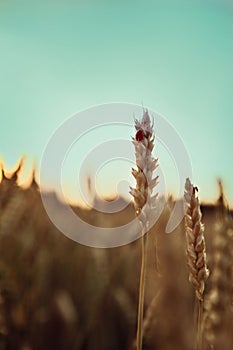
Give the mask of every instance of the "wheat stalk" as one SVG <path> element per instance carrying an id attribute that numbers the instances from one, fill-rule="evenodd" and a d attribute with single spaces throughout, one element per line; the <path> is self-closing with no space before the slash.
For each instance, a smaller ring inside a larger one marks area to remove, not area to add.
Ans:
<path id="1" fill-rule="evenodd" d="M 139 220 L 141 226 L 142 234 L 141 240 L 142 244 L 142 255 L 140 279 L 139 291 L 138 312 L 137 337 L 137 350 L 142 349 L 143 333 L 143 313 L 144 303 L 145 281 L 146 264 L 147 244 L 147 234 L 149 229 L 150 219 L 152 211 L 155 207 L 155 205 L 157 194 L 153 196 L 153 190 L 158 182 L 158 176 L 153 179 L 153 171 L 156 169 L 158 160 L 152 157 L 152 152 L 154 145 L 154 139 L 153 126 L 147 110 L 145 110 L 141 120 L 135 120 L 135 124 L 136 134 L 132 141 L 135 148 L 135 152 L 137 169 L 132 169 L 132 173 L 136 181 L 136 188 L 130 187 L 130 192 L 134 198 L 136 214 Z"/>
<path id="2" fill-rule="evenodd" d="M 207 267 L 206 260 L 206 253 L 204 233 L 204 226 L 201 221 L 202 217 L 198 198 L 196 194 L 198 189 L 192 185 L 189 179 L 186 179 L 185 188 L 184 198 L 185 206 L 185 221 L 187 249 L 187 253 L 189 273 L 189 280 L 193 285 L 195 289 L 195 293 L 198 300 L 197 345 L 198 350 L 202 348 L 202 328 L 203 306 L 203 295 L 205 287 L 205 283 L 209 275 L 209 271 Z"/>
<path id="3" fill-rule="evenodd" d="M 225 203 L 222 185 L 220 182 L 220 196 L 218 202 L 218 206 L 219 218 L 216 226 L 216 230 L 214 238 L 213 272 L 211 277 L 212 283 L 212 288 L 208 295 L 205 309 L 206 313 L 205 322 L 205 336 L 208 343 L 215 348 L 218 349 L 222 348 L 223 341 L 227 343 L 230 349 L 233 345 L 232 335 L 231 332 L 233 324 L 233 309 L 232 305 L 233 297 L 233 225 L 232 218 L 226 208 Z"/>

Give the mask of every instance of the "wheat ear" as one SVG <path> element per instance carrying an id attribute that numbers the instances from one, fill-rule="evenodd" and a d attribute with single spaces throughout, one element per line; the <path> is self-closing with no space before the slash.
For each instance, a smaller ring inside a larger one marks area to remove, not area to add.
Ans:
<path id="1" fill-rule="evenodd" d="M 141 226 L 142 234 L 141 240 L 142 244 L 142 255 L 140 279 L 139 291 L 138 312 L 137 335 L 137 350 L 142 350 L 143 332 L 143 313 L 144 303 L 145 281 L 146 264 L 147 244 L 147 234 L 149 229 L 150 217 L 155 205 L 157 195 L 152 195 L 154 188 L 158 182 L 158 176 L 153 179 L 153 172 L 157 166 L 157 159 L 152 157 L 152 152 L 154 145 L 154 139 L 153 126 L 147 110 L 145 110 L 141 120 L 135 120 L 135 124 L 136 134 L 132 141 L 135 148 L 135 152 L 137 169 L 132 169 L 132 173 L 136 181 L 136 188 L 130 188 L 130 192 L 134 198 L 136 214 L 139 220 Z"/>
<path id="2" fill-rule="evenodd" d="M 198 350 L 202 349 L 202 335 L 203 301 L 203 295 L 205 287 L 205 283 L 209 275 L 209 271 L 207 267 L 206 260 L 206 253 L 204 233 L 204 226 L 201 221 L 202 216 L 201 212 L 198 198 L 196 194 L 198 189 L 192 185 L 189 179 L 186 179 L 185 188 L 184 198 L 185 206 L 185 221 L 187 249 L 187 253 L 189 273 L 189 280 L 193 285 L 195 289 L 195 293 L 198 300 L 198 310 L 197 333 L 197 348 Z"/>

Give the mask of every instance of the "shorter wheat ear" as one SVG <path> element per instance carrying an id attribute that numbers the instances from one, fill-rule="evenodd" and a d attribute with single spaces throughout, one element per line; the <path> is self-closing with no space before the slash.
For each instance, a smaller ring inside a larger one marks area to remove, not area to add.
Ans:
<path id="1" fill-rule="evenodd" d="M 204 226 L 201 220 L 202 218 L 199 201 L 197 194 L 198 189 L 192 185 L 189 179 L 187 177 L 185 185 L 184 201 L 185 207 L 185 227 L 187 247 L 187 254 L 189 273 L 189 280 L 193 285 L 195 289 L 196 298 L 198 299 L 198 309 L 197 332 L 197 350 L 201 350 L 202 348 L 203 317 L 203 312 L 204 300 L 203 296 L 205 287 L 205 283 L 209 275 L 209 271 L 207 267 L 206 260 L 206 251 L 204 233 Z"/>

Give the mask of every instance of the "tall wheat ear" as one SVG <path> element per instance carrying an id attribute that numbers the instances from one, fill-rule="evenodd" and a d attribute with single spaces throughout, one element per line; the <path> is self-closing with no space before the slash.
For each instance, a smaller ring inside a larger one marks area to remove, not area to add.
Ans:
<path id="1" fill-rule="evenodd" d="M 150 220 L 156 205 L 157 195 L 153 195 L 153 190 L 158 182 L 158 176 L 153 177 L 153 173 L 158 165 L 158 160 L 152 156 L 152 151 L 154 147 L 154 140 L 153 123 L 152 123 L 147 110 L 145 109 L 141 120 L 135 120 L 136 135 L 132 140 L 135 148 L 135 152 L 137 169 L 132 169 L 132 173 L 136 181 L 136 188 L 130 188 L 130 192 L 134 199 L 136 214 L 140 223 L 142 236 L 141 235 L 142 249 L 142 254 L 141 269 L 139 290 L 138 313 L 137 336 L 137 350 L 142 350 L 143 332 L 143 313 L 144 303 L 145 281 L 146 264 L 147 244 L 147 236 L 150 224 Z"/>
<path id="2" fill-rule="evenodd" d="M 209 271 L 207 267 L 206 258 L 206 251 L 204 233 L 204 226 L 201 220 L 202 218 L 199 201 L 197 194 L 198 189 L 192 185 L 191 181 L 187 177 L 185 185 L 184 199 L 185 211 L 185 227 L 187 247 L 187 255 L 189 274 L 189 281 L 194 285 L 196 297 L 198 301 L 198 309 L 197 332 L 197 350 L 202 349 L 203 315 L 204 296 L 205 283 L 209 275 Z"/>

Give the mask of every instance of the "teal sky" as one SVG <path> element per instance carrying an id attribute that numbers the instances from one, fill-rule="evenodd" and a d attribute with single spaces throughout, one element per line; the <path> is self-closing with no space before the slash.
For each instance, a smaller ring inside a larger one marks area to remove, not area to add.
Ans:
<path id="1" fill-rule="evenodd" d="M 47 1 L 23 1 L 0 0 L 0 156 L 9 168 L 15 164 L 21 154 L 27 155 L 25 174 L 28 174 L 33 161 L 39 164 L 44 148 L 54 130 L 67 118 L 80 110 L 102 103 L 114 102 L 126 102 L 144 105 L 164 115 L 175 128 L 182 138 L 191 157 L 195 182 L 200 188 L 200 195 L 203 200 L 213 200 L 217 197 L 216 178 L 221 177 L 224 182 L 228 200 L 233 204 L 233 169 L 231 155 L 233 140 L 233 1 L 216 0 L 156 1 L 107 0 Z M 119 164 L 118 169 L 131 179 L 127 174 L 127 165 Z M 117 181 L 116 172 L 112 180 Z"/>

